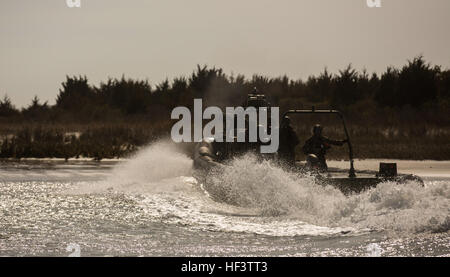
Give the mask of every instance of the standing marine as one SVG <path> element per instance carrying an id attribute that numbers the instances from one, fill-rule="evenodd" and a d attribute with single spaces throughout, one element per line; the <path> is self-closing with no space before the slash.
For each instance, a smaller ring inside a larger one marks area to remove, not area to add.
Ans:
<path id="1" fill-rule="evenodd" d="M 287 165 L 292 167 L 295 166 L 295 147 L 299 144 L 299 140 L 297 136 L 290 123 L 290 118 L 286 115 L 281 122 L 279 138 L 280 138 L 278 153 L 280 160 Z"/>

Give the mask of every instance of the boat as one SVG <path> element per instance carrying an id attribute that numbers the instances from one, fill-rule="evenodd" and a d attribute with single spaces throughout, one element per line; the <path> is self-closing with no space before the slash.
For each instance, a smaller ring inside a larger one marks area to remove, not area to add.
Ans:
<path id="1" fill-rule="evenodd" d="M 330 185 L 335 187 L 347 195 L 362 192 L 375 187 L 381 183 L 388 182 L 399 183 L 416 182 L 423 185 L 423 180 L 418 176 L 411 174 L 403 174 L 397 172 L 397 163 L 392 163 L 380 162 L 378 170 L 359 170 L 355 169 L 354 157 L 352 143 L 349 134 L 344 116 L 340 111 L 332 109 L 316 109 L 313 107 L 310 109 L 299 109 L 289 110 L 283 113 L 283 119 L 287 116 L 316 115 L 322 115 L 337 116 L 342 124 L 343 130 L 346 137 L 345 142 L 348 152 L 348 169 L 334 168 L 326 168 L 326 170 L 309 166 L 308 161 L 295 161 L 295 166 L 288 168 L 301 174 L 307 174 L 315 178 L 317 184 L 323 186 Z M 216 171 L 227 166 L 227 161 L 237 156 L 250 151 L 256 153 L 257 147 L 262 144 L 261 142 L 251 143 L 225 142 L 218 142 L 216 139 L 212 138 L 205 138 L 196 144 L 193 155 L 194 165 L 198 175 L 208 192 L 208 174 L 212 171 Z M 266 100 L 264 94 L 250 93 L 245 106 L 258 108 L 263 107 L 270 109 L 270 105 Z M 262 159 L 272 159 L 277 160 L 278 153 L 271 154 L 260 154 Z M 214 188 L 210 188 L 216 196 L 220 199 L 220 189 Z"/>

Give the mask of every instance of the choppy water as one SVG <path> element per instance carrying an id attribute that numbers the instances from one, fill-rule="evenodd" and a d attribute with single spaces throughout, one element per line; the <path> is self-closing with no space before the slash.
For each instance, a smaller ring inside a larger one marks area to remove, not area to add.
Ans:
<path id="1" fill-rule="evenodd" d="M 427 256 L 450 256 L 450 178 L 427 178 L 424 188 L 414 183 L 403 184 L 383 183 L 376 188 L 358 195 L 345 196 L 331 187 L 318 186 L 311 178 L 297 176 L 267 162 L 258 162 L 250 155 L 236 160 L 225 171 L 211 179 L 215 186 L 221 186 L 238 205 L 234 206 L 214 201 L 193 176 L 191 159 L 178 152 L 168 143 L 160 142 L 149 147 L 127 162 L 116 163 L 112 162 L 43 162 L 3 163 L 0 167 L 0 256 L 68 256 L 67 247 L 72 244 L 79 245 L 81 256 L 229 256 Z"/>

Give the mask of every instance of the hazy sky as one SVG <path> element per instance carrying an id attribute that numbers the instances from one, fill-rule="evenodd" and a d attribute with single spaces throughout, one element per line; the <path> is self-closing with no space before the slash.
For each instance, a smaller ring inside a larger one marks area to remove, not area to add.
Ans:
<path id="1" fill-rule="evenodd" d="M 110 77 L 126 77 L 148 79 L 152 84 L 181 75 L 188 76 L 198 64 L 221 67 L 227 73 L 251 75 L 257 73 L 275 77 L 286 74 L 293 78 L 305 78 L 312 74 L 319 74 L 326 66 L 334 73 L 351 63 L 358 69 L 366 68 L 370 72 L 383 72 L 388 65 L 400 66 L 413 57 L 422 54 L 432 63 L 450 67 L 450 0 L 382 0 L 382 8 L 368 8 L 365 0 L 127 0 L 81 0 L 81 8 L 68 8 L 65 0 L 0 0 L 0 96 L 7 94 L 19 108 L 28 105 L 35 94 L 53 104 L 61 84 L 66 75 L 86 75 L 93 85 Z"/>

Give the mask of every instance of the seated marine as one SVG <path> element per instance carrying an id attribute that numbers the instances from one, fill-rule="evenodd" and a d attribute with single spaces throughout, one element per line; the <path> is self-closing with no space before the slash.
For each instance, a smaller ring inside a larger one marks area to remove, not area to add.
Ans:
<path id="1" fill-rule="evenodd" d="M 308 156 L 312 154 L 318 159 L 318 164 L 322 170 L 326 170 L 328 169 L 325 156 L 327 151 L 331 148 L 331 145 L 341 146 L 348 141 L 346 140 L 334 140 L 324 137 L 322 134 L 323 129 L 321 125 L 317 124 L 313 128 L 313 136 L 306 141 L 302 149 L 304 154 Z"/>

